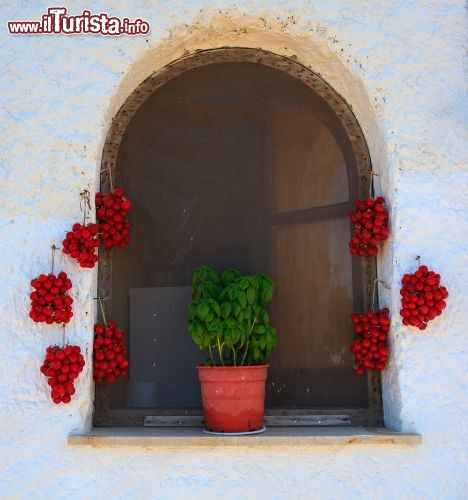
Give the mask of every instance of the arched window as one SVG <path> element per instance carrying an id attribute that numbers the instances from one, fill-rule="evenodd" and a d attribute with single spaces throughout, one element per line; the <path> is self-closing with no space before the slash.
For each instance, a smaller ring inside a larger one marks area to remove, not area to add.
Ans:
<path id="1" fill-rule="evenodd" d="M 192 342 L 186 326 L 186 308 L 191 295 L 190 281 L 194 268 L 205 263 L 219 271 L 234 267 L 248 273 L 268 273 L 275 279 L 277 290 L 271 312 L 272 324 L 278 329 L 278 346 L 270 360 L 266 406 L 268 415 L 329 413 L 349 415 L 354 423 L 381 424 L 379 377 L 356 377 L 349 348 L 354 336 L 350 319 L 351 311 L 365 309 L 375 266 L 373 259 L 352 257 L 348 250 L 351 226 L 347 215 L 356 199 L 368 193 L 370 160 L 365 142 L 356 119 L 342 98 L 313 72 L 293 61 L 267 52 L 250 49 L 220 49 L 200 53 L 177 61 L 148 78 L 129 98 L 114 119 L 103 154 L 103 165 L 110 164 L 114 173 L 114 183 L 124 188 L 131 198 L 132 245 L 101 256 L 99 286 L 101 295 L 108 295 L 108 314 L 126 331 L 131 363 L 129 380 L 97 388 L 95 424 L 142 424 L 144 417 L 157 416 L 165 421 L 184 415 L 199 415 L 201 403 L 195 364 L 204 361 Z"/>

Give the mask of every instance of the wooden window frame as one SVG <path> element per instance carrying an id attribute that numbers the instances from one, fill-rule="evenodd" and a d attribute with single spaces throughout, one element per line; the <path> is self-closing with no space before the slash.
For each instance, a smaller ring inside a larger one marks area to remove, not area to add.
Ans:
<path id="1" fill-rule="evenodd" d="M 167 82 L 185 72 L 206 64 L 233 62 L 247 62 L 265 65 L 286 72 L 304 83 L 323 99 L 323 105 L 331 108 L 338 121 L 325 123 L 339 140 L 340 146 L 348 150 L 343 152 L 349 160 L 346 166 L 350 183 L 354 183 L 354 188 L 361 198 L 367 197 L 371 179 L 371 166 L 369 152 L 361 129 L 351 109 L 340 95 L 318 75 L 296 61 L 264 50 L 244 48 L 223 48 L 203 51 L 178 59 L 157 71 L 138 86 L 121 107 L 113 120 L 103 148 L 102 170 L 109 170 L 114 176 L 119 146 L 130 120 L 146 99 Z M 313 415 L 307 410 L 300 411 L 272 410 L 265 413 L 270 425 L 283 425 L 287 421 L 291 425 L 313 425 L 319 421 L 338 424 L 348 420 L 354 425 L 382 426 L 381 380 L 380 373 L 371 372 L 367 375 L 369 408 L 314 409 Z M 111 408 L 110 388 L 108 384 L 96 385 L 94 426 L 134 426 L 155 425 L 146 409 L 131 409 Z M 303 222 L 317 218 L 346 213 L 353 209 L 354 199 L 340 204 L 275 215 L 274 220 L 275 225 Z M 353 275 L 362 275 L 365 283 L 355 283 L 354 287 L 364 287 L 364 306 L 370 305 L 373 285 L 376 274 L 376 258 L 362 258 L 352 257 Z M 106 316 L 111 318 L 111 307 L 112 251 L 102 251 L 99 257 L 98 280 L 98 291 L 100 296 L 109 297 L 104 303 Z M 161 412 L 158 425 L 183 426 L 200 426 L 201 420 L 199 411 L 187 416 L 165 415 Z M 107 191 L 111 187 L 108 173 L 101 175 L 101 189 Z M 354 292 L 362 293 L 361 289 Z"/>

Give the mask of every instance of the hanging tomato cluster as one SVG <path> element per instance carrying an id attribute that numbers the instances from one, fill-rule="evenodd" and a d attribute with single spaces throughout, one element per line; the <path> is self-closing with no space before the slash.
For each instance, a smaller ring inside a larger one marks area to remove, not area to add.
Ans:
<path id="1" fill-rule="evenodd" d="M 63 252 L 73 258 L 84 268 L 93 268 L 98 260 L 97 249 L 99 245 L 99 240 L 97 236 L 98 232 L 98 227 L 95 223 L 85 224 L 75 223 L 72 227 L 72 231 L 66 232 L 66 237 L 63 241 Z"/>
<path id="2" fill-rule="evenodd" d="M 354 355 L 356 364 L 354 368 L 355 374 L 362 375 L 366 369 L 372 369 L 381 370 L 385 369 L 389 355 L 389 351 L 387 345 L 387 339 L 390 328 L 389 312 L 388 308 L 384 308 L 375 312 L 368 312 L 365 314 L 353 313 L 351 317 L 356 338 L 351 347 L 351 351 Z"/>
<path id="3" fill-rule="evenodd" d="M 355 201 L 355 210 L 350 213 L 349 216 L 353 224 L 354 229 L 354 233 L 349 243 L 349 248 L 351 253 L 359 256 L 376 256 L 378 253 L 378 246 L 389 236 L 388 219 L 388 213 L 385 207 L 385 201 L 382 196 L 377 198 L 370 198 Z"/>
<path id="4" fill-rule="evenodd" d="M 96 383 L 108 382 L 112 383 L 116 382 L 117 378 L 127 376 L 129 363 L 126 357 L 126 348 L 123 340 L 125 335 L 122 330 L 118 329 L 115 322 L 111 321 L 106 324 L 98 323 L 94 325 L 93 361 L 94 379 Z"/>
<path id="5" fill-rule="evenodd" d="M 72 283 L 65 272 L 61 271 L 56 277 L 53 273 L 47 275 L 42 274 L 30 281 L 30 283 L 34 291 L 30 293 L 31 305 L 31 309 L 29 315 L 34 322 L 44 322 L 48 324 L 57 323 L 68 323 L 73 315 L 72 308 L 73 299 L 68 295 L 68 291 L 72 288 Z"/>
<path id="6" fill-rule="evenodd" d="M 106 248 L 112 248 L 116 246 L 120 248 L 125 248 L 131 241 L 129 236 L 130 222 L 125 219 L 128 211 L 131 207 L 131 203 L 122 188 L 116 188 L 112 192 L 105 195 L 101 192 L 96 193 L 95 201 L 96 207 L 96 219 L 98 223 L 100 235 L 100 242 Z"/>
<path id="7" fill-rule="evenodd" d="M 55 404 L 64 403 L 70 403 L 71 397 L 75 392 L 74 381 L 85 366 L 85 361 L 79 346 L 73 345 L 68 345 L 64 347 L 56 346 L 51 346 L 47 347 L 44 361 L 39 370 L 47 377 L 47 382 L 51 389 L 51 398 Z"/>
<path id="8" fill-rule="evenodd" d="M 433 271 L 429 270 L 427 266 L 422 265 L 413 273 L 408 273 L 404 275 L 401 281 L 403 286 L 400 291 L 402 307 L 400 314 L 403 318 L 403 324 L 409 326 L 413 326 L 423 330 L 427 327 L 427 323 L 436 317 L 441 315 L 446 306 L 445 300 L 449 295 L 447 289 L 440 284 L 441 276 Z"/>

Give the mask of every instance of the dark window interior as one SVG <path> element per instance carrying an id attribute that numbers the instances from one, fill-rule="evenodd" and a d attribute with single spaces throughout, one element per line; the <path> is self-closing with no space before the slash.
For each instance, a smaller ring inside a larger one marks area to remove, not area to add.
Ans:
<path id="1" fill-rule="evenodd" d="M 192 342 L 186 327 L 186 308 L 191 295 L 190 278 L 197 264 L 208 264 L 220 271 L 233 266 L 249 273 L 269 273 L 278 286 L 271 310 L 272 322 L 278 331 L 278 346 L 270 360 L 266 406 L 272 411 L 313 411 L 319 409 L 368 408 L 368 378 L 355 376 L 349 347 L 353 337 L 349 316 L 354 309 L 363 309 L 366 281 L 361 263 L 352 259 L 347 247 L 350 235 L 349 211 L 358 194 L 358 176 L 352 149 L 342 124 L 325 101 L 301 81 L 284 72 L 262 65 L 240 61 L 202 65 L 170 80 L 149 97 L 131 119 L 118 150 L 115 182 L 131 196 L 132 244 L 125 249 L 113 251 L 110 293 L 112 318 L 126 331 L 131 360 L 129 378 L 111 386 L 108 404 L 111 409 L 140 409 L 145 415 L 199 413 L 200 397 L 195 365 L 205 360 Z"/>

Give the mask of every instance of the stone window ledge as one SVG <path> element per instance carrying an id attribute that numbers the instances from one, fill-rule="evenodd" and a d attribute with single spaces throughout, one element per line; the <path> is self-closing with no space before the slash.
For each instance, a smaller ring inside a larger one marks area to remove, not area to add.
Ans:
<path id="1" fill-rule="evenodd" d="M 225 447 L 229 446 L 238 447 L 305 446 L 338 446 L 359 444 L 382 445 L 418 445 L 422 443 L 422 436 L 417 434 L 396 432 L 385 428 L 379 428 L 344 426 L 318 426 L 316 427 L 274 427 L 261 434 L 237 436 L 223 436 L 206 434 L 200 428 L 186 427 L 171 428 L 127 427 L 93 428 L 90 432 L 80 433 L 72 433 L 68 438 L 68 444 L 74 446 L 113 447 L 123 446 L 150 447 Z"/>

